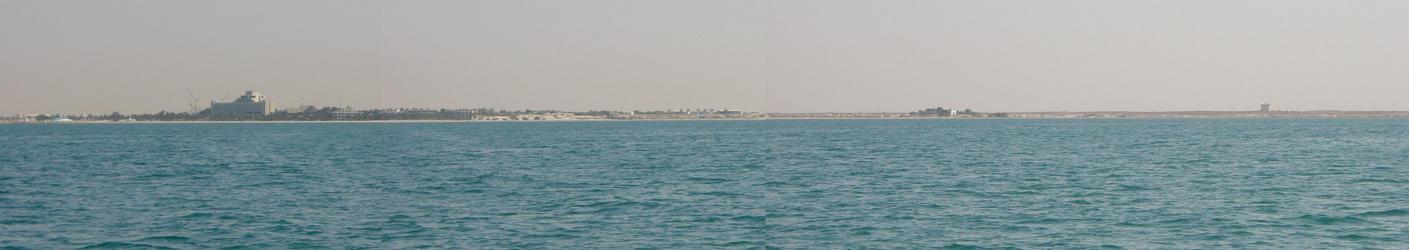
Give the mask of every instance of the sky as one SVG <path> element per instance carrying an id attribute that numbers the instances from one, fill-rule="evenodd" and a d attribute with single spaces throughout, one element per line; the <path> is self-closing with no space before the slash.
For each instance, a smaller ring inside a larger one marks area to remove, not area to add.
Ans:
<path id="1" fill-rule="evenodd" d="M 0 0 L 0 115 L 36 113 L 95 114 L 191 110 L 191 104 L 233 99 L 245 90 L 259 90 L 282 108 L 305 104 L 321 106 L 606 110 L 646 110 L 692 108 L 723 108 L 770 112 L 902 112 L 937 106 L 996 112 L 1047 111 L 1112 111 L 1253 110 L 1264 100 L 1280 110 L 1409 110 L 1409 9 L 1409 1 L 1209 0 L 1172 1 L 1110 0 L 861 1 L 845 0 L 599 0 L 367 1 L 277 0 L 202 1 Z"/>

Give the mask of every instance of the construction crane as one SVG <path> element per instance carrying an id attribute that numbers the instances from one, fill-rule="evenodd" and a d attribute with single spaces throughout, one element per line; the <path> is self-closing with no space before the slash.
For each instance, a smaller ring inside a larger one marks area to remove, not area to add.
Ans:
<path id="1" fill-rule="evenodd" d="M 200 104 L 201 104 L 200 99 L 198 96 L 194 95 L 194 93 L 187 88 L 186 91 L 191 99 L 191 103 L 189 104 L 190 110 L 191 108 L 190 114 L 194 115 L 199 113 L 201 111 Z"/>

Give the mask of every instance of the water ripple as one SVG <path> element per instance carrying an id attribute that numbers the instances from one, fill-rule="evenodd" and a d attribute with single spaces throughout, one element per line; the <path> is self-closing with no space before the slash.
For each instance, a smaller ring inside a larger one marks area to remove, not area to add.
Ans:
<path id="1" fill-rule="evenodd" d="M 99 248 L 226 249 L 308 248 L 631 249 L 717 248 L 772 249 L 852 248 L 1045 249 L 1409 248 L 1409 168 L 1404 149 L 1409 147 L 1409 119 L 1151 119 L 1015 120 L 890 120 L 380 124 L 214 124 L 0 125 L 0 246 L 45 249 Z"/>

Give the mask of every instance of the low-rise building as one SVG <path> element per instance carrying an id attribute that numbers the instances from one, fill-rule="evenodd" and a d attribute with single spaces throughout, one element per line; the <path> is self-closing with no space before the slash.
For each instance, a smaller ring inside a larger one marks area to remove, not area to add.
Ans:
<path id="1" fill-rule="evenodd" d="M 344 108 L 336 108 L 332 111 L 332 115 L 335 119 L 342 120 L 349 119 L 360 115 L 364 112 L 363 110 L 350 107 L 346 107 Z"/>

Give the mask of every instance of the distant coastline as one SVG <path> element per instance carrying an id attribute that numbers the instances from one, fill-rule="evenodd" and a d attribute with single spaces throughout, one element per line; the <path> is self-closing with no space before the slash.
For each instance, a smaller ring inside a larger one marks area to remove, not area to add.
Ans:
<path id="1" fill-rule="evenodd" d="M 1084 118 L 1097 117 L 1120 118 L 1191 118 L 1202 117 L 1227 118 L 1246 117 L 1250 118 L 1267 117 L 1303 117 L 1340 118 L 1409 117 L 1409 111 L 1351 111 L 1329 110 L 1316 110 L 1312 111 L 1069 111 L 1047 112 L 1023 112 L 1009 113 L 1014 117 L 1043 118 Z"/>
<path id="2" fill-rule="evenodd" d="M 419 107 L 357 108 L 349 106 L 325 106 L 301 105 L 277 110 L 273 101 L 257 91 L 247 90 L 242 96 L 228 102 L 213 101 L 204 106 L 193 94 L 189 111 L 174 112 L 164 111 L 141 114 L 123 114 L 115 111 L 109 114 L 17 114 L 13 116 L 0 116 L 0 123 L 245 123 L 252 122 L 275 123 L 325 122 L 331 123 L 428 122 L 525 121 L 670 120 L 753 120 L 776 119 L 953 119 L 1068 118 L 1205 118 L 1312 117 L 1331 118 L 1409 117 L 1409 111 L 1349 111 L 1331 110 L 1291 111 L 1275 110 L 1270 103 L 1264 102 L 1251 111 L 1052 111 L 1030 112 L 985 112 L 968 109 L 931 106 L 908 112 L 758 112 L 727 108 L 696 108 L 653 110 L 604 110 L 566 111 L 546 109 L 513 110 L 489 108 L 429 108 Z"/>
<path id="3" fill-rule="evenodd" d="M 366 120 L 164 120 L 78 120 L 37 122 L 33 121 L 0 121 L 0 124 L 292 124 L 315 123 L 470 123 L 495 122 L 538 122 L 607 121 L 736 121 L 759 120 L 921 120 L 932 119 L 955 120 L 988 119 L 1047 119 L 1136 118 L 1409 118 L 1409 111 L 1353 111 L 1321 110 L 1319 111 L 1070 111 L 1001 113 L 1003 117 L 995 117 L 991 115 L 961 116 L 918 116 L 911 113 L 887 112 L 829 112 L 807 113 L 755 113 L 749 116 L 733 117 L 722 116 L 687 118 L 679 117 L 637 117 L 633 119 L 583 118 L 568 117 L 556 119 L 497 119 L 493 120 L 475 119 L 452 120 L 440 119 Z"/>

